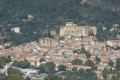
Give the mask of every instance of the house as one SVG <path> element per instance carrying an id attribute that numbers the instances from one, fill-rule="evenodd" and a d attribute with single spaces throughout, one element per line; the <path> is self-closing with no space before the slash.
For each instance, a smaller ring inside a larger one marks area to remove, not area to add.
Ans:
<path id="1" fill-rule="evenodd" d="M 103 78 L 104 80 L 103 75 L 97 75 L 98 79 L 103 80 Z"/>
<path id="2" fill-rule="evenodd" d="M 115 47 L 113 48 L 120 47 L 120 40 L 108 40 L 107 42 L 107 46 L 108 45 L 111 47 Z"/>
<path id="3" fill-rule="evenodd" d="M 46 38 L 42 39 L 39 39 L 39 42 L 41 46 L 48 46 L 50 48 L 53 46 L 57 46 L 58 44 L 59 43 L 55 40 L 51 38 Z"/>
<path id="4" fill-rule="evenodd" d="M 101 64 L 98 64 L 94 66 L 98 67 L 97 68 L 97 70 L 101 71 L 105 70 L 103 69 L 107 67 Z"/>

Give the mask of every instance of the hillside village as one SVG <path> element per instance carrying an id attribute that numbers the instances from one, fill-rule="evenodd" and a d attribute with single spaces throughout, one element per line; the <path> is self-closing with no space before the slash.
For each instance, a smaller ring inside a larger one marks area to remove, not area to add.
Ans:
<path id="1" fill-rule="evenodd" d="M 25 43 L 25 44 L 17 46 L 13 46 L 13 47 L 7 49 L 1 48 L 0 52 L 0 56 L 11 56 L 11 62 L 6 64 L 6 65 L 2 70 L 1 68 L 0 73 L 2 73 L 6 72 L 7 68 L 8 68 L 13 65 L 11 64 L 15 61 L 17 61 L 17 62 L 26 60 L 31 63 L 31 65 L 38 67 L 42 64 L 44 64 L 51 61 L 55 63 L 56 67 L 55 66 L 55 70 L 58 70 L 58 66 L 60 65 L 64 65 L 67 66 L 67 70 L 73 70 L 71 69 L 75 67 L 78 69 L 76 70 L 82 69 L 87 70 L 85 69 L 89 69 L 93 68 L 91 66 L 79 65 L 73 65 L 72 62 L 75 59 L 80 59 L 83 61 L 83 65 L 87 60 L 92 60 L 94 63 L 97 69 L 95 70 L 94 71 L 99 79 L 102 80 L 104 79 L 102 73 L 102 72 L 105 68 L 109 70 L 111 69 L 113 70 L 115 69 L 116 61 L 119 57 L 120 59 L 120 40 L 109 40 L 105 42 L 102 42 L 98 41 L 96 37 L 94 36 L 89 36 L 89 32 L 90 34 L 91 32 L 95 35 L 96 35 L 97 31 L 95 27 L 87 27 L 87 28 L 88 29 L 83 29 L 86 28 L 84 25 L 78 29 L 80 27 L 70 22 L 69 22 L 65 24 L 67 25 L 66 26 L 74 27 L 70 30 L 66 30 L 65 32 L 62 27 L 62 31 L 60 31 L 60 36 L 62 36 L 63 37 L 58 39 L 46 38 L 40 38 L 38 42 Z M 29 72 L 25 73 L 23 72 L 25 75 L 30 77 L 31 74 L 34 73 L 38 74 L 37 70 L 31 69 L 25 70 Z M 87 55 L 83 52 L 81 52 L 82 50 L 83 49 L 91 55 L 89 56 L 85 56 Z M 111 61 L 109 60 L 112 60 L 114 64 L 112 67 L 109 65 L 107 64 Z M 111 80 L 113 74 L 108 74 L 107 77 Z M 98 62 L 96 61 L 96 57 L 100 58 L 100 61 Z M 40 62 L 41 57 L 42 58 L 45 60 L 42 62 Z M 34 78 L 41 80 L 43 79 L 37 78 L 36 78 L 34 75 Z M 80 30 L 82 29 L 86 31 L 78 31 Z M 79 32 L 77 34 L 77 31 Z M 68 28 L 65 29 L 68 29 L 69 27 Z M 78 35 L 79 33 L 79 37 Z M 44 75 L 45 77 L 45 74 Z"/>

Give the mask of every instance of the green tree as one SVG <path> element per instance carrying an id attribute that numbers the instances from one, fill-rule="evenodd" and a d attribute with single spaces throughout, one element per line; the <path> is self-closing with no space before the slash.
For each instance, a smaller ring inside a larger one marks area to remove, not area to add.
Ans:
<path id="1" fill-rule="evenodd" d="M 104 40 L 109 38 L 109 35 L 104 33 L 103 33 L 101 25 L 102 26 L 106 26 L 108 29 L 112 27 L 112 25 L 116 23 L 120 23 L 119 17 L 120 19 L 119 9 L 116 9 L 120 7 L 119 4 L 120 3 L 119 0 L 111 0 L 107 1 L 107 3 L 108 5 L 104 5 L 102 4 L 106 4 L 106 2 L 105 0 L 101 0 L 99 3 L 99 0 L 92 0 L 90 4 L 89 5 L 89 1 L 83 4 L 79 4 L 81 3 L 81 0 L 74 0 L 76 1 L 70 0 L 55 0 L 57 1 L 49 0 L 45 0 L 43 1 L 39 0 L 35 2 L 33 0 L 27 1 L 22 0 L 18 1 L 11 1 L 10 3 L 10 0 L 0 0 L 0 22 L 1 20 L 0 24 L 2 25 L 0 28 L 0 30 L 1 32 L 4 25 L 6 31 L 10 37 L 8 37 L 3 41 L 7 42 L 11 41 L 12 43 L 12 45 L 17 45 L 32 41 L 37 40 L 42 37 L 52 37 L 50 33 L 50 30 L 56 30 L 57 33 L 59 33 L 59 28 L 58 26 L 62 25 L 66 22 L 69 21 L 73 21 L 80 25 L 88 25 L 97 26 L 99 34 L 97 34 L 98 36 L 97 35 L 98 40 L 100 40 L 104 41 Z M 10 30 L 12 28 L 16 26 L 20 26 L 21 30 L 21 34 L 16 34 Z M 27 16 L 30 12 L 33 17 L 35 17 L 29 21 L 21 21 L 24 19 L 28 20 Z M 108 6 L 109 4 L 112 6 L 114 6 L 115 10 L 113 12 L 113 8 L 109 6 Z M 116 35 L 113 31 L 114 35 L 113 33 L 114 37 Z M 11 23 L 11 25 L 9 26 L 7 25 Z M 39 10 L 40 8 L 40 12 Z M 87 13 L 87 17 L 86 15 Z M 116 6 L 117 5 L 119 6 Z"/>
<path id="2" fill-rule="evenodd" d="M 78 50 L 74 50 L 73 53 L 78 53 Z"/>
<path id="3" fill-rule="evenodd" d="M 5 65 L 6 61 L 1 57 L 0 58 L 0 68 L 4 67 L 2 66 Z"/>
<path id="4" fill-rule="evenodd" d="M 55 72 L 55 66 L 54 62 L 48 62 L 44 64 L 45 70 L 48 74 L 48 80 L 51 80 L 53 76 L 53 75 Z"/>
<path id="5" fill-rule="evenodd" d="M 84 65 L 86 66 L 90 66 L 90 67 L 94 66 L 94 62 L 93 61 L 89 59 L 89 60 L 86 61 Z"/>
<path id="6" fill-rule="evenodd" d="M 84 62 L 80 59 L 75 59 L 72 61 L 72 65 L 82 65 L 83 63 Z"/>
<path id="7" fill-rule="evenodd" d="M 77 72 L 77 67 L 75 67 L 73 68 L 72 69 L 73 72 Z"/>
<path id="8" fill-rule="evenodd" d="M 84 46 L 83 43 L 80 51 L 80 53 L 84 53 L 82 54 L 86 53 L 86 51 Z"/>
<path id="9" fill-rule="evenodd" d="M 86 52 L 86 57 L 89 58 L 91 58 L 91 54 L 87 53 Z"/>
<path id="10" fill-rule="evenodd" d="M 32 80 L 28 77 L 26 77 L 26 80 Z"/>
<path id="11" fill-rule="evenodd" d="M 120 59 L 119 57 L 116 61 L 116 69 L 119 70 L 120 70 Z"/>
<path id="12" fill-rule="evenodd" d="M 102 74 L 104 79 L 108 78 L 106 77 L 108 76 L 104 73 Z"/>
<path id="13" fill-rule="evenodd" d="M 49 62 L 45 63 L 44 68 L 45 66 L 45 70 L 55 71 L 55 66 L 54 62 Z"/>
<path id="14" fill-rule="evenodd" d="M 112 80 L 117 80 L 115 75 L 113 75 L 112 78 Z"/>
<path id="15" fill-rule="evenodd" d="M 64 65 L 59 65 L 58 67 L 58 71 L 66 71 L 66 66 Z"/>
<path id="16" fill-rule="evenodd" d="M 108 63 L 108 66 L 109 64 L 112 68 L 114 64 L 112 60 L 110 59 Z"/>
<path id="17" fill-rule="evenodd" d="M 90 59 L 91 55 L 88 51 L 86 51 L 84 46 L 83 43 L 81 49 L 79 53 L 81 54 L 85 54 L 88 59 L 89 57 Z"/>
<path id="18" fill-rule="evenodd" d="M 1 80 L 25 80 L 23 77 L 23 75 L 20 70 L 11 68 L 9 68 L 8 71 L 8 75 L 7 76 L 3 76 Z"/>
<path id="19" fill-rule="evenodd" d="M 104 70 L 102 72 L 107 75 L 109 72 L 107 68 L 104 68 Z"/>
<path id="20" fill-rule="evenodd" d="M 31 64 L 30 65 L 30 61 L 29 63 L 26 59 L 25 61 L 16 62 L 16 60 L 13 64 L 13 66 L 25 69 L 25 68 L 29 68 Z"/>
<path id="21" fill-rule="evenodd" d="M 45 73 L 45 69 L 43 64 L 42 64 L 37 68 L 41 71 L 39 72 Z"/>
<path id="22" fill-rule="evenodd" d="M 79 69 L 78 73 L 80 76 L 84 73 L 84 69 Z"/>
<path id="23" fill-rule="evenodd" d="M 42 58 L 38 61 L 42 62 L 45 61 L 44 58 Z"/>
<path id="24" fill-rule="evenodd" d="M 102 60 L 100 58 L 96 56 L 95 59 L 98 63 L 99 62 Z"/>
<path id="25" fill-rule="evenodd" d="M 52 80 L 58 80 L 58 76 L 56 75 L 55 74 L 52 78 Z"/>

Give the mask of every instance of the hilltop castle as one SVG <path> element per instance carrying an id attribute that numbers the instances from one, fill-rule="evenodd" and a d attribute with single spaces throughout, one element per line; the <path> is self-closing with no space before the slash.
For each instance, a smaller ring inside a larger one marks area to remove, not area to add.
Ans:
<path id="1" fill-rule="evenodd" d="M 77 26 L 79 25 L 72 23 L 74 22 L 67 22 L 65 26 L 61 26 L 60 29 L 60 36 L 85 36 L 83 37 L 88 36 L 89 36 L 89 34 L 93 33 L 95 36 L 97 32 L 97 28 L 92 26 Z"/>

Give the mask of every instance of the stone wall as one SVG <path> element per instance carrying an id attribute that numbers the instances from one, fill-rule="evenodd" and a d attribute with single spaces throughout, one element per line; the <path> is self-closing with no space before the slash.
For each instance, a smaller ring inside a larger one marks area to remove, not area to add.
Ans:
<path id="1" fill-rule="evenodd" d="M 60 31 L 60 36 L 89 36 L 90 31 L 92 30 L 94 35 L 96 35 L 97 31 L 96 27 L 84 26 L 77 26 L 77 24 L 73 24 L 73 22 L 68 22 L 67 21 L 66 26 L 61 26 Z"/>

